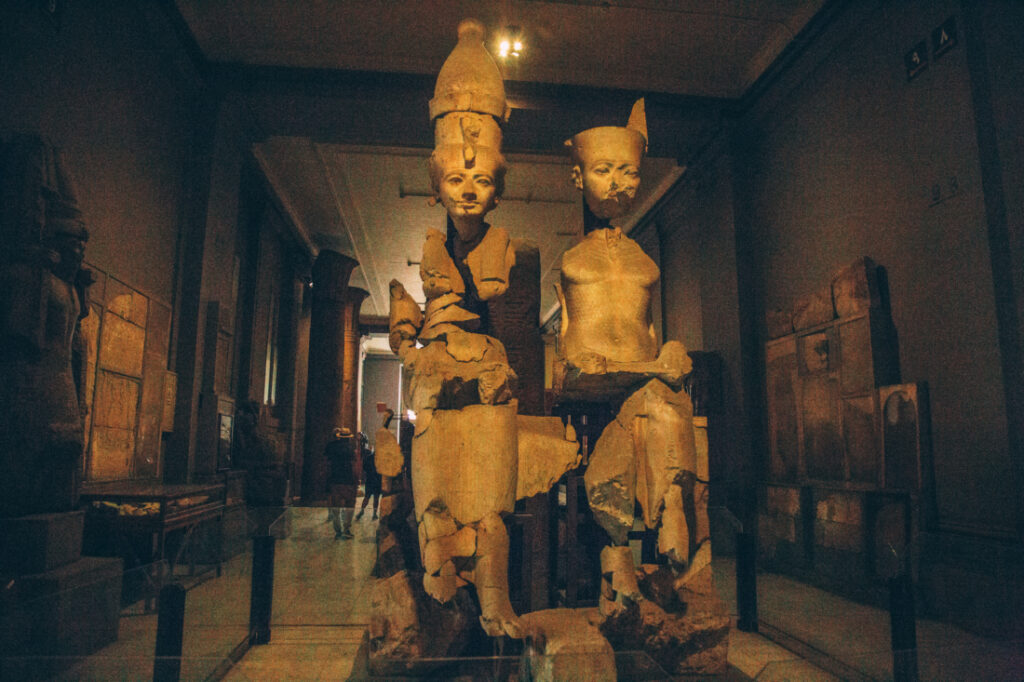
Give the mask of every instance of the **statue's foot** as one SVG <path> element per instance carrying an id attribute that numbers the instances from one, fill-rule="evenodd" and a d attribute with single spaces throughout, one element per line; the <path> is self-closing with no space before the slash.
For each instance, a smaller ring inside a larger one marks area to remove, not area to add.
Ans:
<path id="1" fill-rule="evenodd" d="M 516 639 L 523 638 L 523 628 L 520 620 L 513 610 L 506 592 L 490 588 L 483 588 L 478 591 L 482 612 L 480 618 L 481 625 L 488 636 L 495 637 L 507 636 Z"/>

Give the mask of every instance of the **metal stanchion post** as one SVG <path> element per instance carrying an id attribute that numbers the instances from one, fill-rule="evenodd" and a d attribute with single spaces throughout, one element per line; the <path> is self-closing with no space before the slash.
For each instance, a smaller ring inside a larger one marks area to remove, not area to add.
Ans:
<path id="1" fill-rule="evenodd" d="M 153 676 L 154 682 L 177 682 L 180 678 L 186 591 L 180 584 L 172 583 L 163 586 L 159 594 L 159 610 L 154 657 Z"/>
<path id="2" fill-rule="evenodd" d="M 896 682 L 918 682 L 918 666 L 916 644 L 915 608 L 912 578 L 906 571 L 889 580 L 890 596 L 890 609 L 891 639 L 893 658 L 893 677 Z"/>
<path id="3" fill-rule="evenodd" d="M 274 571 L 275 537 L 271 535 L 253 537 L 253 551 L 250 614 L 250 644 L 257 645 L 270 643 L 271 633 L 270 624 L 272 604 Z"/>
<path id="4" fill-rule="evenodd" d="M 756 571 L 756 540 L 754 534 L 749 532 L 739 532 L 736 536 L 736 558 L 737 602 L 738 612 L 737 629 L 746 632 L 757 632 L 758 628 Z"/>

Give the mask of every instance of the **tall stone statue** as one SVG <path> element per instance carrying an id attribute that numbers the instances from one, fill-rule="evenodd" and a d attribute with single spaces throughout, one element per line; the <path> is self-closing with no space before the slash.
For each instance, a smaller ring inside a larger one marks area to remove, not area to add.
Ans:
<path id="1" fill-rule="evenodd" d="M 503 344 L 492 335 L 489 303 L 507 292 L 516 252 L 506 231 L 485 222 L 486 215 L 496 207 L 503 188 L 506 164 L 501 152 L 501 125 L 509 116 L 500 72 L 483 45 L 484 29 L 478 21 L 466 19 L 458 28 L 459 41 L 439 74 L 429 112 L 435 128 L 435 149 L 429 160 L 430 181 L 437 200 L 447 211 L 447 231 L 428 230 L 420 271 L 427 305 L 424 313 L 397 280 L 391 284 L 391 345 L 410 371 L 409 393 L 417 421 L 412 450 L 412 487 L 426 591 L 441 603 L 450 600 L 461 585 L 474 584 L 481 607 L 481 624 L 490 636 L 520 636 L 518 619 L 509 602 L 507 578 L 509 539 L 502 515 L 513 511 L 516 496 L 518 456 L 516 429 L 517 403 L 513 398 L 516 374 L 510 366 Z"/>
<path id="2" fill-rule="evenodd" d="M 683 378 L 692 368 L 683 344 L 670 340 L 659 349 L 652 321 L 651 300 L 661 272 L 635 241 L 610 223 L 628 212 L 639 188 L 641 164 L 647 145 L 644 105 L 637 101 L 626 127 L 605 126 L 582 131 L 567 142 L 573 161 L 572 178 L 584 198 L 584 235 L 580 243 L 563 253 L 560 282 L 556 289 L 562 308 L 554 382 L 560 401 L 606 402 L 618 408 L 618 415 L 604 429 L 592 451 L 584 478 L 589 504 L 597 522 L 607 531 L 613 543 L 601 551 L 601 612 L 606 618 L 601 629 L 616 648 L 661 648 L 655 657 L 676 673 L 711 671 L 725 665 L 723 642 L 729 621 L 711 585 L 707 500 L 706 452 L 697 452 L 691 400 L 682 389 Z M 643 526 L 657 533 L 657 551 L 667 559 L 668 569 L 647 566 L 638 575 L 628 543 L 638 503 Z M 686 607 L 686 616 L 672 615 L 672 604 L 655 607 L 646 599 L 637 577 L 663 571 Z M 670 647 L 644 640 L 643 629 L 676 618 L 681 624 L 672 631 L 688 633 Z M 715 650 L 680 663 L 672 660 L 671 648 L 689 651 Z M 639 619 L 627 614 L 628 609 L 639 609 Z"/>
<path id="3" fill-rule="evenodd" d="M 77 505 L 78 482 L 84 445 L 83 351 L 78 322 L 88 315 L 87 291 L 93 273 L 81 267 L 88 234 L 77 206 L 74 186 L 59 151 L 38 137 L 21 135 L 0 142 L 0 231 L 4 246 L 0 260 L 0 470 L 0 518 L 73 510 Z"/>

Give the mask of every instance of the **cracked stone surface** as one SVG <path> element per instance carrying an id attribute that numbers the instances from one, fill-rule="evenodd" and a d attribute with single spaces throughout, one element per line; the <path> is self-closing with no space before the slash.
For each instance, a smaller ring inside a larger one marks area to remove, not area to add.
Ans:
<path id="1" fill-rule="evenodd" d="M 376 580 L 372 588 L 370 621 L 368 627 L 370 669 L 376 676 L 426 674 L 439 663 L 420 660 L 456 656 L 464 649 L 477 622 L 478 612 L 471 596 L 464 590 L 457 590 L 445 604 L 440 603 L 425 593 L 419 575 L 402 570 L 386 578 Z"/>
<path id="2" fill-rule="evenodd" d="M 634 499 L 640 502 L 646 527 L 655 529 L 661 520 L 667 497 L 676 494 L 672 487 L 696 469 L 696 454 L 691 403 L 685 392 L 672 390 L 659 380 L 652 380 L 628 398 L 615 419 L 606 427 L 596 444 L 584 477 L 589 502 L 596 520 L 611 536 L 615 544 L 625 544 L 626 535 L 632 526 L 634 514 Z M 680 548 L 688 545 L 686 538 L 666 539 L 665 546 Z M 673 513 L 672 527 L 681 532 L 687 526 Z M 681 507 L 677 497 L 670 503 L 677 509 Z"/>
<path id="3" fill-rule="evenodd" d="M 613 682 L 617 678 L 614 652 L 610 644 L 593 622 L 596 616 L 592 609 L 550 609 L 525 614 L 520 619 L 527 641 L 524 657 L 524 664 L 529 666 L 529 679 L 539 682 Z"/>
<path id="4" fill-rule="evenodd" d="M 518 476 L 516 498 L 523 499 L 541 493 L 549 491 L 564 473 L 577 467 L 581 461 L 581 457 L 575 431 L 571 426 L 565 427 L 560 417 L 545 417 L 517 415 L 518 463 Z"/>
<path id="5" fill-rule="evenodd" d="M 599 626 L 616 651 L 643 650 L 672 675 L 718 674 L 726 669 L 730 619 L 727 609 L 712 587 L 710 566 L 706 565 L 681 586 L 671 569 L 665 566 L 636 571 L 639 587 L 646 598 L 635 602 L 626 602 L 626 608 L 610 616 Z"/>

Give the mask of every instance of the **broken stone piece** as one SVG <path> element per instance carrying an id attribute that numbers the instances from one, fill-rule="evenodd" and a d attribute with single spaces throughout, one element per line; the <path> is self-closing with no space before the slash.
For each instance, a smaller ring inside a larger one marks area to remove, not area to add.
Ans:
<path id="1" fill-rule="evenodd" d="M 715 596 L 709 597 L 691 595 L 683 611 L 669 612 L 652 600 L 646 599 L 628 604 L 625 608 L 608 616 L 599 629 L 617 651 L 642 650 L 672 675 L 711 675 L 723 672 L 727 664 L 727 653 L 730 618 L 723 602 Z"/>
<path id="2" fill-rule="evenodd" d="M 476 532 L 472 527 L 467 526 L 450 535 L 445 535 L 428 539 L 422 549 L 422 557 L 424 568 L 429 575 L 438 574 L 442 567 L 450 563 L 453 557 L 472 557 L 476 551 Z M 455 575 L 453 564 L 451 575 Z"/>
<path id="3" fill-rule="evenodd" d="M 522 499 L 549 491 L 564 473 L 577 467 L 582 459 L 572 426 L 567 428 L 559 417 L 548 417 L 517 415 L 518 462 L 518 476 L 516 498 Z"/>
<path id="4" fill-rule="evenodd" d="M 420 274 L 423 285 L 424 294 L 429 300 L 452 292 L 461 295 L 465 293 L 465 285 L 454 262 L 445 247 L 446 236 L 436 229 L 431 228 L 427 230 L 427 235 L 424 244 L 420 268 Z"/>
<path id="5" fill-rule="evenodd" d="M 427 322 L 419 336 L 420 340 L 425 344 L 438 339 L 447 338 L 448 334 L 460 331 L 476 331 L 480 325 L 480 316 L 472 313 L 457 305 L 450 305 L 431 315 L 428 304 Z"/>
<path id="6" fill-rule="evenodd" d="M 658 551 L 666 556 L 677 566 L 682 566 L 688 564 L 689 554 L 689 531 L 683 505 L 683 490 L 678 484 L 672 484 L 664 499 L 666 504 L 661 518 L 662 524 L 658 534 Z"/>
<path id="7" fill-rule="evenodd" d="M 509 600 L 508 583 L 508 568 L 509 538 L 503 521 L 495 512 L 485 516 L 477 526 L 477 555 L 473 581 L 476 587 L 481 609 L 480 623 L 486 633 L 493 637 L 506 635 L 513 638 L 522 638 L 522 630 L 518 617 L 513 610 Z"/>
<path id="8" fill-rule="evenodd" d="M 600 554 L 602 578 L 602 598 L 599 603 L 601 614 L 608 615 L 618 612 L 628 603 L 644 599 L 637 583 L 636 574 L 631 549 L 627 546 L 605 546 Z"/>
<path id="9" fill-rule="evenodd" d="M 403 570 L 386 578 L 375 580 L 371 590 L 370 622 L 368 626 L 369 646 L 369 666 L 373 674 L 382 676 L 418 674 L 426 675 L 439 663 L 429 661 L 458 655 L 463 652 L 477 621 L 478 612 L 470 595 L 464 591 L 458 591 L 453 598 L 443 605 L 428 597 L 421 586 L 419 576 Z"/>
<path id="10" fill-rule="evenodd" d="M 636 477 L 632 435 L 618 420 L 613 420 L 603 431 L 594 447 L 584 478 L 588 501 L 596 522 L 608 532 L 613 542 L 618 545 L 626 545 L 627 535 L 633 524 L 635 503 Z"/>
<path id="11" fill-rule="evenodd" d="M 550 609 L 526 614 L 520 619 L 527 640 L 523 656 L 523 665 L 529 667 L 530 675 L 528 679 L 542 682 L 613 682 L 617 679 L 614 650 L 597 627 L 590 622 L 591 609 Z"/>
<path id="12" fill-rule="evenodd" d="M 454 565 L 451 561 L 446 561 L 438 570 L 438 575 L 432 575 L 429 573 L 424 574 L 423 580 L 423 584 L 425 592 L 438 602 L 444 604 L 451 600 L 455 595 L 458 588 L 457 579 L 455 572 Z"/>
<path id="13" fill-rule="evenodd" d="M 841 269 L 832 279 L 832 297 L 837 316 L 841 318 L 866 313 L 872 309 L 881 308 L 883 304 L 883 284 L 880 270 L 873 260 L 867 257 L 863 257 Z"/>
<path id="14" fill-rule="evenodd" d="M 553 387 L 560 401 L 571 400 L 587 400 L 598 401 L 618 399 L 651 379 L 658 379 L 675 390 L 680 390 L 685 375 L 692 371 L 692 362 L 683 345 L 675 341 L 670 341 L 663 345 L 657 358 L 651 361 L 623 362 L 614 361 L 592 353 L 578 355 L 571 361 L 557 358 L 553 369 Z"/>
<path id="15" fill-rule="evenodd" d="M 375 457 L 374 461 L 377 471 L 383 476 L 394 477 L 399 475 L 404 465 L 404 458 L 397 440 L 391 431 L 381 427 L 375 434 Z"/>
<path id="16" fill-rule="evenodd" d="M 689 398 L 683 391 L 673 391 L 659 380 L 651 380 L 624 403 L 615 420 L 605 428 L 594 448 L 584 479 L 589 503 L 597 521 L 611 536 L 615 544 L 624 544 L 634 516 L 634 500 L 640 501 L 647 527 L 654 528 L 660 519 L 664 498 L 671 484 L 679 481 L 684 472 L 692 472 L 696 465 L 692 410 Z"/>
<path id="17" fill-rule="evenodd" d="M 794 307 L 793 318 L 793 327 L 796 332 L 829 322 L 835 318 L 835 313 L 832 300 L 832 290 L 828 288 L 813 293 L 798 300 Z"/>
<path id="18" fill-rule="evenodd" d="M 455 521 L 463 525 L 479 521 L 488 513 L 511 512 L 514 507 L 518 459 L 516 436 L 516 400 L 503 405 L 470 405 L 458 410 L 435 410 L 432 427 L 413 439 L 412 476 L 417 519 L 421 519 L 428 505 L 437 499 L 442 501 Z"/>
<path id="19" fill-rule="evenodd" d="M 410 342 L 415 339 L 422 325 L 423 319 L 423 314 L 419 307 L 400 282 L 393 279 L 390 283 L 389 344 L 393 352 L 398 353 L 404 342 Z"/>
<path id="20" fill-rule="evenodd" d="M 508 290 L 510 269 L 515 265 L 515 252 L 511 245 L 507 231 L 499 227 L 491 226 L 486 232 L 479 245 L 466 256 L 466 264 L 470 269 L 480 300 L 487 301 L 503 294 Z"/>
<path id="21" fill-rule="evenodd" d="M 410 380 L 407 386 L 409 402 L 417 415 L 416 434 L 424 433 L 431 423 L 433 410 L 456 410 L 469 405 L 480 403 L 487 404 L 509 402 L 517 376 L 508 364 L 504 349 L 498 341 L 489 336 L 457 330 L 447 334 L 446 340 L 433 342 L 424 347 L 409 350 L 405 357 L 405 364 L 410 373 Z"/>
<path id="22" fill-rule="evenodd" d="M 419 520 L 424 542 L 456 533 L 458 528 L 444 504 L 438 500 L 429 505 Z"/>

